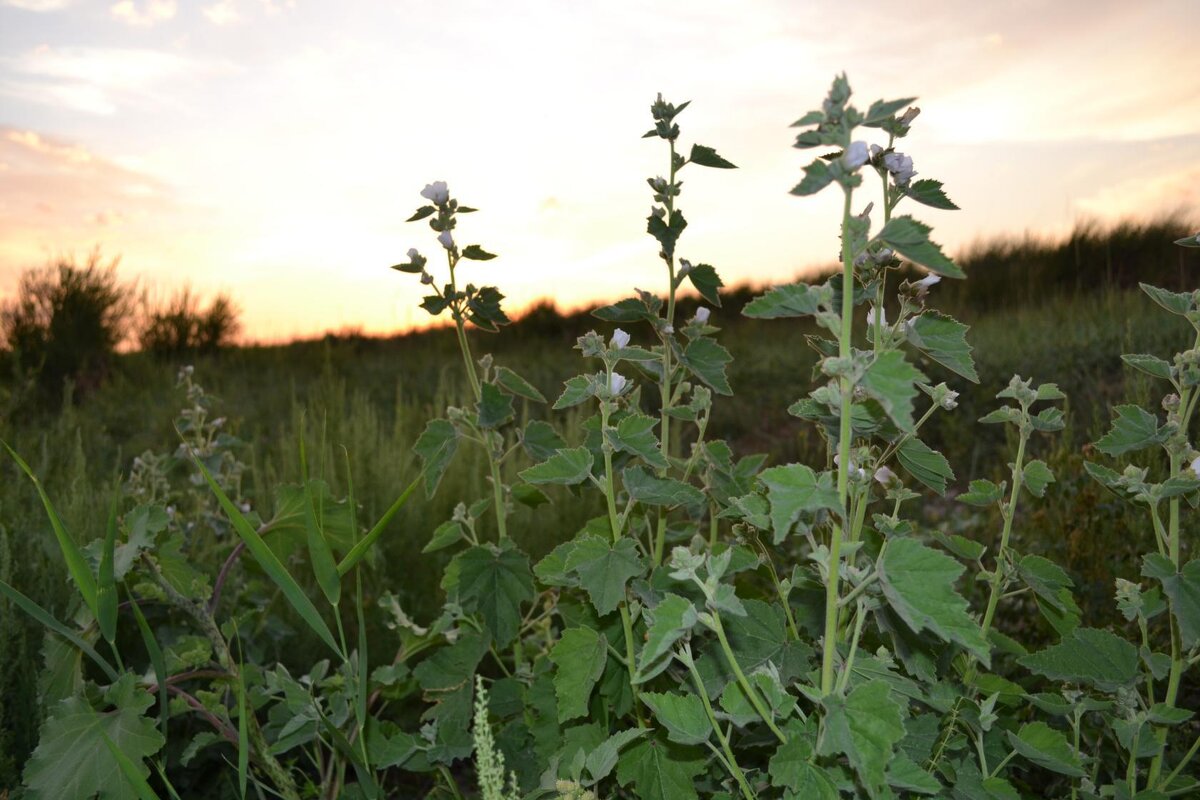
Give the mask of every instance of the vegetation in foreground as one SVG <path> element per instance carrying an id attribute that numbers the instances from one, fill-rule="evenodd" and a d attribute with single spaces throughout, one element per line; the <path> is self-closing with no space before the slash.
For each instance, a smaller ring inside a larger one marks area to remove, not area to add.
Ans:
<path id="1" fill-rule="evenodd" d="M 1196 662 L 1196 562 L 1188 562 L 1189 504 L 1198 493 L 1187 436 L 1197 380 L 1186 329 L 1199 321 L 1192 292 L 1146 290 L 1173 318 L 1118 292 L 979 320 L 974 359 L 958 322 L 926 306 L 948 284 L 902 272 L 905 259 L 946 277 L 962 277 L 915 219 L 891 214 L 902 200 L 953 205 L 893 147 L 914 119 L 907 99 L 856 111 L 840 78 L 820 111 L 806 116 L 798 144 L 837 150 L 807 167 L 798 195 L 837 185 L 846 193 L 843 270 L 826 282 L 773 289 L 742 308 L 753 319 L 800 318 L 763 354 L 761 328 L 735 326 L 721 339 L 748 362 L 741 372 L 720 343 L 709 306 L 724 303 L 715 269 L 675 258 L 683 223 L 677 173 L 686 166 L 733 167 L 709 147 L 677 155 L 679 107 L 656 102 L 654 135 L 670 143 L 670 177 L 651 179 L 658 211 L 648 220 L 669 277 L 666 300 L 645 294 L 596 312 L 613 325 L 649 324 L 647 347 L 622 330 L 579 336 L 578 348 L 603 370 L 567 379 L 559 431 L 531 410 L 563 376 L 528 370 L 503 351 L 474 359 L 468 329 L 505 324 L 496 289 L 460 286 L 454 271 L 490 253 L 456 244 L 459 208 L 442 184 L 429 185 L 419 217 L 431 219 L 451 273 L 425 307 L 450 314 L 455 327 L 409 375 L 437 392 L 390 384 L 397 365 L 365 353 L 354 363 L 379 372 L 347 392 L 335 348 L 371 350 L 369 341 L 320 344 L 308 395 L 325 413 L 304 414 L 296 389 L 242 403 L 208 395 L 185 369 L 179 447 L 149 449 L 105 489 L 83 480 L 56 497 L 75 530 L 101 534 L 82 549 L 52 510 L 49 553 L 7 533 L 0 541 L 4 599 L 50 629 L 41 683 L 9 672 L 2 700 L 48 711 L 39 746 L 24 770 L 29 796 L 245 796 L 384 796 L 431 791 L 448 795 L 594 797 L 1182 796 L 1196 789 L 1186 670 Z M 37 444 L 17 441 L 41 472 L 87 474 L 81 419 L 163 419 L 103 406 L 107 387 L 82 410 L 68 405 Z M 1182 353 L 1173 361 L 1126 357 L 1146 377 L 1126 387 L 1153 410 L 1167 380 L 1166 415 L 1122 405 L 1108 434 L 1092 437 L 1116 391 L 1108 353 L 1127 342 L 1135 352 Z M 1064 363 L 1094 401 L 1054 445 L 1041 440 L 1066 423 L 1057 386 L 998 378 L 1007 367 L 1061 374 Z M 1077 598 L 1071 576 L 1042 555 L 1070 553 L 1079 529 L 1104 584 Z M 881 180 L 883 225 L 875 234 L 850 200 L 870 174 Z M 1091 458 L 1139 452 L 1144 467 L 1115 471 L 1101 458 L 1078 480 L 1082 440 L 1097 439 Z M 450 556 L 439 593 L 412 556 L 416 534 L 426 550 Z M 1117 573 L 1117 624 L 1135 643 L 1096 626 L 1113 594 L 1106 567 Z M 936 498 L 957 482 L 939 448 L 976 480 L 955 504 Z M 218 406 L 249 414 L 239 427 L 262 432 L 251 447 L 233 438 Z M 981 381 L 971 400 L 927 379 L 925 372 Z M 37 641 L 7 613 L 3 634 L 31 655 Z M 48 581 L 65 563 L 77 600 L 68 608 Z M 217 382 L 265 357 L 250 352 L 221 362 Z M 862 123 L 889 135 L 876 153 L 851 134 Z M 746 385 L 755 396 L 723 411 L 714 398 Z M 709 305 L 676 302 L 686 277 Z M 395 398 L 393 419 L 382 421 L 372 391 Z M 428 263 L 414 250 L 401 269 L 424 275 Z M 976 434 L 972 420 L 982 416 L 1008 434 Z M 5 520 L 19 520 L 28 499 L 5 505 Z M 813 375 L 820 386 L 782 416 Z M 414 497 L 420 483 L 440 493 L 423 505 Z M 13 586 L 58 602 L 34 605 Z M 1083 328 L 1063 331 L 1065 308 Z M 999 389 L 1001 410 L 982 406 Z M 747 455 L 765 442 L 771 458 Z"/>

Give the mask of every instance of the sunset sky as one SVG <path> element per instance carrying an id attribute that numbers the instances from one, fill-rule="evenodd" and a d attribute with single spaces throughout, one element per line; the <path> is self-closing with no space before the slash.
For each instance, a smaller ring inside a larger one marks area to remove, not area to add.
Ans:
<path id="1" fill-rule="evenodd" d="M 425 321 L 415 279 L 387 270 L 412 245 L 435 257 L 440 250 L 425 224 L 405 224 L 427 182 L 439 180 L 480 213 L 463 218 L 457 239 L 501 254 L 495 261 L 471 265 L 464 279 L 501 286 L 511 310 L 545 296 L 565 307 L 663 284 L 654 241 L 643 232 L 652 197 L 644 179 L 666 172 L 665 143 L 642 139 L 655 93 L 693 104 L 680 118 L 685 146 L 699 140 L 739 165 L 737 172 L 687 168 L 681 205 L 691 223 L 678 252 L 716 266 L 728 282 L 783 280 L 835 258 L 838 196 L 789 197 L 811 152 L 793 150 L 790 123 L 821 100 L 834 73 L 846 70 L 861 107 L 878 97 L 919 96 L 922 113 L 904 147 L 922 177 L 941 178 L 962 212 L 915 208 L 952 253 L 980 238 L 1009 233 L 1060 233 L 1082 218 L 1114 219 L 1180 210 L 1200 220 L 1200 4 L 1192 0 L 1128 2 L 802 2 L 795 0 L 585 2 L 213 0 L 0 0 L 0 297 L 11 293 L 21 271 L 63 253 L 121 255 L 121 273 L 163 293 L 186 282 L 203 292 L 230 291 L 241 304 L 248 337 L 265 341 L 347 327 L 382 333 Z"/>

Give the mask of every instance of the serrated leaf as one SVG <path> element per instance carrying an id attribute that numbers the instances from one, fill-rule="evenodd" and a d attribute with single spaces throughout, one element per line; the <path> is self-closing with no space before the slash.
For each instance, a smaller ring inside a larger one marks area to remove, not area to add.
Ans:
<path id="1" fill-rule="evenodd" d="M 458 595 L 464 609 L 480 613 L 497 646 L 503 648 L 516 636 L 522 618 L 520 605 L 533 599 L 535 593 L 528 558 L 509 541 L 498 547 L 493 545 L 473 547 L 463 552 L 455 559 L 458 566 Z"/>
<path id="2" fill-rule="evenodd" d="M 752 300 L 743 307 L 742 315 L 750 318 L 767 319 L 811 316 L 816 314 L 822 305 L 826 305 L 831 301 L 830 293 L 823 287 L 814 287 L 804 283 L 796 283 L 775 288 Z"/>
<path id="3" fill-rule="evenodd" d="M 496 255 L 486 251 L 480 245 L 472 244 L 463 249 L 462 253 L 462 257 L 467 259 L 484 261 L 494 259 Z"/>
<path id="4" fill-rule="evenodd" d="M 1164 593 L 1169 598 L 1171 612 L 1176 619 L 1184 648 L 1191 649 L 1200 643 L 1200 559 L 1189 561 L 1177 573 L 1171 561 L 1157 554 L 1151 554 L 1144 559 L 1143 575 L 1156 578 L 1161 581 Z"/>
<path id="5" fill-rule="evenodd" d="M 641 699 L 651 710 L 660 723 L 665 727 L 670 740 L 682 744 L 702 744 L 712 736 L 712 727 L 700 697 L 693 695 L 645 692 L 641 694 Z"/>
<path id="6" fill-rule="evenodd" d="M 1046 769 L 1073 777 L 1083 777 L 1087 775 L 1064 734 L 1041 721 L 1023 724 L 1018 733 L 1007 732 L 1008 741 L 1018 753 L 1032 762 Z"/>
<path id="7" fill-rule="evenodd" d="M 705 500 L 704 494 L 695 487 L 674 479 L 654 477 L 642 466 L 628 467 L 622 472 L 625 489 L 633 500 L 649 505 L 670 507 L 682 505 L 691 506 L 702 504 Z"/>
<path id="8" fill-rule="evenodd" d="M 1157 417 L 1136 405 L 1127 404 L 1114 407 L 1117 415 L 1109 432 L 1095 443 L 1096 448 L 1107 455 L 1113 456 L 1133 451 L 1137 451 L 1164 442 L 1167 437 L 1166 431 L 1159 429 Z"/>
<path id="9" fill-rule="evenodd" d="M 904 194 L 915 201 L 931 207 L 946 210 L 958 210 L 958 206 L 952 202 L 944 192 L 942 182 L 931 179 L 922 179 L 913 182 L 904 189 Z"/>
<path id="10" fill-rule="evenodd" d="M 909 757 L 903 753 L 899 753 L 890 761 L 887 769 L 886 778 L 888 785 L 896 789 L 918 794 L 931 795 L 936 795 L 942 792 L 943 788 L 940 782 L 932 775 L 924 770 Z"/>
<path id="11" fill-rule="evenodd" d="M 549 658 L 555 664 L 554 685 L 558 703 L 558 718 L 560 722 L 587 715 L 588 700 L 595 685 L 604 671 L 607 660 L 607 644 L 603 637 L 591 628 L 572 627 L 565 630 L 550 652 Z"/>
<path id="12" fill-rule="evenodd" d="M 839 796 L 836 786 L 832 783 L 822 768 L 812 763 L 813 751 L 812 745 L 805 737 L 798 735 L 788 735 L 787 741 L 780 745 L 769 761 L 768 771 L 774 785 L 788 788 L 795 794 L 789 795 L 797 800 L 836 800 Z"/>
<path id="13" fill-rule="evenodd" d="M 940 247 L 928 238 L 931 228 L 909 216 L 893 217 L 875 237 L 908 259 L 928 269 L 945 277 L 962 278 L 966 277 L 959 267 L 943 253 Z"/>
<path id="14" fill-rule="evenodd" d="M 651 610 L 652 620 L 648 626 L 645 644 L 640 654 L 638 672 L 645 673 L 650 666 L 669 653 L 677 640 L 688 634 L 699 619 L 693 602 L 676 594 L 666 593 L 660 603 Z"/>
<path id="15" fill-rule="evenodd" d="M 1024 486 L 1036 497 L 1040 498 L 1044 496 L 1047 486 L 1055 480 L 1052 471 L 1044 462 L 1039 459 L 1025 463 L 1022 472 Z"/>
<path id="16" fill-rule="evenodd" d="M 857 687 L 844 698 L 834 693 L 820 699 L 827 712 L 822 736 L 818 744 L 818 751 L 823 755 L 845 754 L 871 798 L 884 796 L 886 789 L 886 767 L 894 755 L 894 747 L 904 736 L 902 708 L 890 695 L 888 684 L 881 680 L 872 680 Z"/>
<path id="17" fill-rule="evenodd" d="M 25 797 L 31 800 L 61 800 L 65 798 L 90 798 L 98 794 L 106 798 L 121 798 L 137 796 L 137 792 L 106 742 L 106 737 L 133 765 L 142 779 L 150 774 L 144 760 L 159 751 L 166 741 L 152 721 L 143 714 L 154 702 L 153 696 L 136 686 L 136 676 L 127 672 L 105 692 L 103 707 L 94 709 L 82 696 L 67 698 L 51 708 L 42 728 L 38 744 L 24 769 Z"/>
<path id="18" fill-rule="evenodd" d="M 813 512 L 824 509 L 840 514 L 843 508 L 831 475 L 823 472 L 819 475 L 804 464 L 790 464 L 770 468 L 759 473 L 759 480 L 766 488 L 775 545 L 781 543 L 801 514 L 805 512 Z"/>
<path id="19" fill-rule="evenodd" d="M 1140 288 L 1159 305 L 1168 311 L 1177 315 L 1186 316 L 1191 309 L 1193 304 L 1191 292 L 1173 292 L 1144 283 L 1139 283 Z"/>
<path id="20" fill-rule="evenodd" d="M 528 455 L 536 462 L 544 461 L 550 458 L 560 449 L 566 449 L 567 444 L 551 425 L 541 420 L 531 420 L 524 429 L 521 437 L 522 445 Z"/>
<path id="21" fill-rule="evenodd" d="M 542 463 L 526 469 L 519 474 L 522 479 L 531 484 L 543 484 L 548 483 L 564 485 L 572 485 L 585 481 L 590 474 L 595 459 L 592 454 L 585 446 L 576 448 L 560 449 L 552 456 Z"/>
<path id="22" fill-rule="evenodd" d="M 737 166 L 718 155 L 715 149 L 703 145 L 693 144 L 688 161 L 701 166 L 713 168 L 728 169 L 735 169 Z"/>
<path id="23" fill-rule="evenodd" d="M 914 631 L 930 630 L 944 640 L 957 643 L 972 653 L 985 665 L 990 664 L 990 649 L 976 621 L 970 616 L 968 603 L 954 590 L 954 584 L 965 569 L 958 561 L 913 539 L 892 539 L 878 564 L 881 587 L 890 606 Z"/>
<path id="24" fill-rule="evenodd" d="M 733 395 L 726 374 L 726 365 L 734 359 L 728 350 L 710 338 L 702 337 L 691 341 L 684 350 L 682 361 L 689 371 L 719 395 Z"/>
<path id="25" fill-rule="evenodd" d="M 606 615 L 615 610 L 625 595 L 625 588 L 629 580 L 642 572 L 644 565 L 633 540 L 626 536 L 611 545 L 606 539 L 596 536 L 586 536 L 575 540 L 575 546 L 566 557 L 564 566 L 567 571 L 573 571 L 579 576 L 580 584 L 587 593 L 598 614 Z"/>
<path id="26" fill-rule="evenodd" d="M 563 391 L 552 407 L 555 411 L 572 407 L 585 401 L 594 396 L 593 385 L 590 377 L 585 375 L 571 377 L 565 382 Z"/>
<path id="27" fill-rule="evenodd" d="M 798 196 L 810 196 L 820 191 L 834 181 L 834 175 L 828 164 L 823 160 L 818 158 L 803 168 L 804 178 L 789 193 Z"/>
<path id="28" fill-rule="evenodd" d="M 903 353 L 897 350 L 889 350 L 879 354 L 863 374 L 859 385 L 867 395 L 877 400 L 891 419 L 902 431 L 911 431 L 913 427 L 913 402 L 918 393 L 915 383 L 923 379 L 922 373 L 906 360 Z"/>
<path id="29" fill-rule="evenodd" d="M 419 663 L 413 671 L 413 675 L 422 689 L 429 692 L 442 692 L 455 690 L 468 685 L 478 665 L 488 651 L 488 639 L 477 632 L 469 630 L 459 635 L 454 643 L 439 649 Z"/>
<path id="30" fill-rule="evenodd" d="M 1101 690 L 1112 691 L 1131 684 L 1138 676 L 1138 652 L 1134 645 L 1108 631 L 1089 628 L 1077 628 L 1057 644 L 1019 659 L 1020 663 L 1032 671 L 1054 680 L 1091 684 Z"/>
<path id="31" fill-rule="evenodd" d="M 496 373 L 496 382 L 499 387 L 514 395 L 536 402 L 545 403 L 547 398 L 535 387 L 522 377 L 512 370 L 506 367 L 498 367 Z"/>
<path id="32" fill-rule="evenodd" d="M 647 733 L 646 729 L 632 728 L 614 734 L 586 755 L 585 766 L 593 781 L 600 781 L 608 776 L 617 763 L 620 750 L 630 742 Z"/>
<path id="33" fill-rule="evenodd" d="M 422 550 L 422 553 L 431 553 L 444 549 L 465 538 L 465 531 L 459 522 L 451 520 L 443 523 L 437 527 L 431 536 L 429 541 Z"/>
<path id="34" fill-rule="evenodd" d="M 1145 373 L 1157 378 L 1172 380 L 1172 368 L 1170 363 L 1153 355 L 1143 354 L 1126 354 L 1121 356 L 1122 360 L 1127 364 Z"/>
<path id="35" fill-rule="evenodd" d="M 697 264 L 687 273 L 687 277 L 695 288 L 707 302 L 716 307 L 721 307 L 721 300 L 719 294 L 719 290 L 724 284 L 714 268 L 707 264 Z"/>
<path id="36" fill-rule="evenodd" d="M 484 429 L 492 429 L 504 424 L 514 418 L 513 396 L 502 392 L 495 384 L 485 383 L 481 387 L 481 400 L 476 404 L 478 426 Z"/>
<path id="37" fill-rule="evenodd" d="M 643 414 L 632 414 L 621 419 L 614 430 L 605 431 L 605 437 L 616 451 L 626 452 L 639 456 L 652 466 L 665 469 L 668 465 L 662 452 L 660 442 L 653 430 L 660 420 Z"/>
<path id="38" fill-rule="evenodd" d="M 635 795 L 639 800 L 694 800 L 698 798 L 694 778 L 704 772 L 707 758 L 693 748 L 670 744 L 658 737 L 644 739 L 627 749 L 617 765 L 617 779 L 622 786 L 634 785 Z"/>
<path id="39" fill-rule="evenodd" d="M 469 297 L 467 302 L 468 318 L 471 323 L 483 330 L 496 333 L 501 325 L 508 325 L 511 321 L 501 308 L 500 303 L 504 296 L 495 286 L 485 286 L 478 289 L 475 294 Z"/>
<path id="40" fill-rule="evenodd" d="M 982 479 L 970 481 L 969 491 L 959 494 L 956 499 L 967 504 L 980 507 L 987 507 L 999 501 L 1002 496 L 1002 488 L 990 480 Z"/>
<path id="41" fill-rule="evenodd" d="M 435 419 L 428 422 L 424 430 L 415 443 L 413 449 L 422 461 L 422 475 L 425 481 L 426 496 L 431 498 L 436 491 L 437 487 L 457 449 L 459 433 L 452 424 L 446 419 Z"/>
<path id="42" fill-rule="evenodd" d="M 907 322 L 906 328 L 908 341 L 936 361 L 952 371 L 975 383 L 979 383 L 979 378 L 971 355 L 972 349 L 966 339 L 966 334 L 969 328 L 950 317 L 934 311 L 927 311 Z"/>
<path id="43" fill-rule="evenodd" d="M 914 437 L 906 440 L 897 450 L 897 457 L 902 466 L 916 479 L 939 494 L 945 493 L 948 482 L 954 480 L 954 474 L 948 462 L 942 454 L 933 450 L 919 439 Z"/>
<path id="44" fill-rule="evenodd" d="M 782 675 L 797 674 L 805 667 L 812 651 L 806 644 L 788 640 L 784 611 L 779 606 L 752 599 L 742 600 L 746 616 L 723 617 L 723 625 L 732 650 L 744 674 L 750 674 L 769 664 L 775 665 Z M 736 677 L 721 650 L 715 646 L 696 662 L 710 697 L 718 696 Z"/>

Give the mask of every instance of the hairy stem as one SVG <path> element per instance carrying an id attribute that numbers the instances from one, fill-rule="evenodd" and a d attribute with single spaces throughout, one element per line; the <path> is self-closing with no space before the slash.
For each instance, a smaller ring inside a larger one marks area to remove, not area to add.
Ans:
<path id="1" fill-rule="evenodd" d="M 713 629 L 717 636 L 725 656 L 731 667 L 741 688 L 757 712 L 781 743 L 786 743 L 787 739 L 775 724 L 773 715 L 766 707 L 758 693 L 748 681 L 729 643 L 718 613 L 712 610 Z"/>
<path id="2" fill-rule="evenodd" d="M 735 779 L 745 800 L 755 800 L 756 796 L 751 790 L 730 746 L 728 739 L 724 734 L 720 724 L 715 715 L 702 679 L 689 652 L 684 659 L 703 704 L 706 713 L 723 751 L 731 773 Z"/>

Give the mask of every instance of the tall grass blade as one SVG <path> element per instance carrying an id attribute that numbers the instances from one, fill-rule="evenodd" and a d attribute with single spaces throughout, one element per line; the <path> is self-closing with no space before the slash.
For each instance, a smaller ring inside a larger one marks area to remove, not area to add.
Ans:
<path id="1" fill-rule="evenodd" d="M 0 580 L 0 593 L 49 630 L 64 638 L 93 660 L 105 673 L 108 678 L 114 682 L 119 679 L 117 672 L 107 660 L 94 650 L 94 648 L 74 632 L 56 619 L 48 612 L 5 581 Z"/>
<path id="2" fill-rule="evenodd" d="M 125 778 L 133 787 L 139 800 L 161 800 L 156 792 L 152 789 L 135 764 L 122 752 L 102 729 L 100 732 L 106 745 L 113 757 L 117 762 Z"/>
<path id="3" fill-rule="evenodd" d="M 307 544 L 311 563 L 316 580 L 329 603 L 336 607 L 340 600 L 340 575 L 335 558 L 322 529 L 323 509 L 318 511 L 314 504 L 320 499 L 314 493 L 309 474 L 305 449 L 305 436 L 304 421 L 302 416 L 300 425 L 299 448 L 302 477 L 305 493 L 305 525 Z M 324 426 L 321 437 L 324 438 Z"/>
<path id="4" fill-rule="evenodd" d="M 168 676 L 164 655 L 136 599 L 130 595 L 131 607 L 155 673 L 158 689 L 160 716 L 160 728 L 165 741 L 167 736 L 169 713 L 169 700 L 167 680 Z"/>
<path id="5" fill-rule="evenodd" d="M 418 476 L 402 493 L 393 503 L 367 535 L 352 548 L 338 565 L 338 573 L 343 575 L 356 566 L 379 538 L 392 518 L 396 515 L 419 485 L 422 477 Z"/>
<path id="6" fill-rule="evenodd" d="M 99 568 L 99 579 L 97 591 L 97 622 L 103 638 L 111 644 L 115 643 L 118 609 L 117 589 L 114 573 L 115 546 L 117 533 L 117 511 L 119 494 L 114 493 L 110 506 L 106 527 L 106 531 Z"/>

